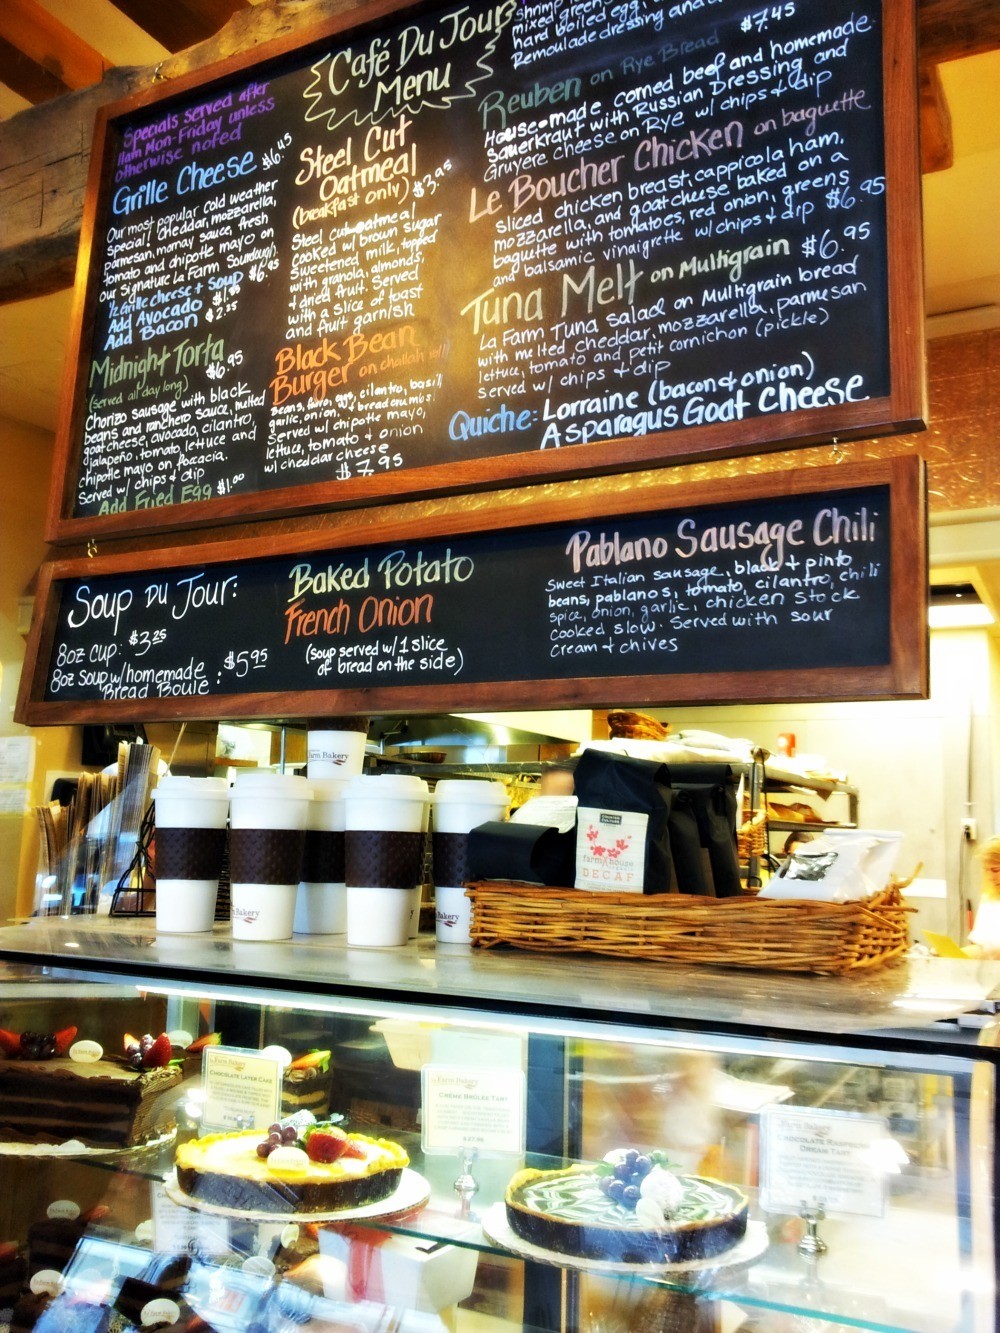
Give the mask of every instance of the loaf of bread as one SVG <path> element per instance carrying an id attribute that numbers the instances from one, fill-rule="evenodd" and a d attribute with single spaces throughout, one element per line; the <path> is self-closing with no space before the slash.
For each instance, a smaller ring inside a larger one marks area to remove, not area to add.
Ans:
<path id="1" fill-rule="evenodd" d="M 651 716 L 644 713 L 628 710 L 610 710 L 607 717 L 611 739 L 625 738 L 630 739 L 663 740 L 668 736 L 669 726 Z"/>

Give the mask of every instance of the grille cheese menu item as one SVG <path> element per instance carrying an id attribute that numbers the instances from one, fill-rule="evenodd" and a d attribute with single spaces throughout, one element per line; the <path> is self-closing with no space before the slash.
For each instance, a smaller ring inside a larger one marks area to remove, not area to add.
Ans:
<path id="1" fill-rule="evenodd" d="M 884 59 L 893 79 L 912 79 L 911 65 L 886 53 L 906 44 L 906 5 L 800 0 L 755 9 L 721 0 L 695 5 L 498 0 L 409 11 L 247 64 L 246 59 L 108 109 L 102 120 L 87 231 L 91 252 L 74 394 L 60 431 L 60 486 L 49 522 L 54 540 L 94 528 L 115 532 L 595 470 L 911 425 L 920 417 L 918 322 L 904 313 L 918 286 L 917 175 L 910 114 L 885 118 Z"/>
<path id="2" fill-rule="evenodd" d="M 22 720 L 236 716 L 300 716 L 381 709 L 598 704 L 621 700 L 865 697 L 919 692 L 926 687 L 922 467 L 913 458 L 859 467 L 809 470 L 680 491 L 678 486 L 609 498 L 606 513 L 595 517 L 586 500 L 554 502 L 559 521 L 539 521 L 547 511 L 451 516 L 434 526 L 413 520 L 363 546 L 331 533 L 103 557 L 46 567 L 25 679 L 34 681 L 18 708 Z"/>

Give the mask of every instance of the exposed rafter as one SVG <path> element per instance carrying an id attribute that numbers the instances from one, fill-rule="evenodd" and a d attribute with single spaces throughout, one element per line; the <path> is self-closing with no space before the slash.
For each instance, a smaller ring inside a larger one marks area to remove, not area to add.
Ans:
<path id="1" fill-rule="evenodd" d="M 0 7 L 0 36 L 7 49 L 0 53 L 0 80 L 19 91 L 14 80 L 21 77 L 23 87 L 28 87 L 29 67 L 33 67 L 35 95 L 28 100 L 35 100 L 94 85 L 100 81 L 110 64 L 99 52 L 33 0 L 4 0 Z M 49 75 L 48 82 L 41 75 Z M 46 91 L 51 86 L 55 92 Z"/>
<path id="2" fill-rule="evenodd" d="M 921 61 L 936 64 L 983 53 L 1000 47 L 1000 7 L 995 0 L 918 0 L 918 36 Z"/>
<path id="3" fill-rule="evenodd" d="M 166 0 L 157 4 L 152 0 L 113 0 L 114 7 L 170 51 L 175 52 L 203 41 L 216 34 L 236 12 L 247 7 L 251 0 Z"/>

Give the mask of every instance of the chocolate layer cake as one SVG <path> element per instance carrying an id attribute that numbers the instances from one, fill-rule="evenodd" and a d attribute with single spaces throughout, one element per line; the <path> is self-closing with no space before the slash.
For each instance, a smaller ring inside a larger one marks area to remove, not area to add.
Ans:
<path id="1" fill-rule="evenodd" d="M 32 1224 L 28 1232 L 28 1278 L 43 1270 L 64 1272 L 73 1256 L 80 1241 L 88 1228 L 88 1222 L 79 1216 L 75 1218 L 48 1217 Z"/>
<path id="2" fill-rule="evenodd" d="M 404 1148 L 392 1141 L 353 1134 L 346 1136 L 363 1157 L 343 1157 L 334 1162 L 306 1161 L 293 1169 L 276 1168 L 268 1159 L 259 1157 L 257 1149 L 262 1137 L 260 1130 L 208 1135 L 179 1146 L 176 1155 L 177 1180 L 180 1191 L 204 1203 L 239 1210 L 272 1213 L 328 1213 L 381 1201 L 396 1191 L 409 1160 Z"/>
<path id="3" fill-rule="evenodd" d="M 330 1069 L 315 1066 L 307 1068 L 290 1068 L 285 1070 L 282 1081 L 281 1094 L 281 1115 L 287 1116 L 301 1110 L 309 1110 L 318 1120 L 329 1116 L 333 1074 Z"/>
<path id="4" fill-rule="evenodd" d="M 0 1243 L 0 1311 L 9 1311 L 16 1302 L 27 1276 L 27 1268 L 26 1263 L 17 1246 L 12 1242 Z"/>
<path id="5" fill-rule="evenodd" d="M 91 1063 L 75 1062 L 65 1057 L 45 1060 L 0 1060 L 0 1141 L 52 1145 L 76 1139 L 88 1147 L 110 1148 L 133 1147 L 164 1134 L 174 1127 L 173 1110 L 162 1105 L 160 1097 L 181 1082 L 181 1071 L 171 1066 L 135 1071 L 106 1059 Z"/>
<path id="6" fill-rule="evenodd" d="M 735 1246 L 745 1236 L 749 1201 L 737 1188 L 704 1177 L 676 1175 L 677 1193 L 669 1216 L 664 1215 L 661 1222 L 651 1225 L 648 1217 L 608 1197 L 601 1186 L 602 1174 L 593 1168 L 580 1164 L 557 1171 L 521 1170 L 510 1180 L 505 1197 L 507 1221 L 516 1235 L 547 1250 L 578 1257 L 615 1262 L 688 1262 L 711 1258 Z"/>

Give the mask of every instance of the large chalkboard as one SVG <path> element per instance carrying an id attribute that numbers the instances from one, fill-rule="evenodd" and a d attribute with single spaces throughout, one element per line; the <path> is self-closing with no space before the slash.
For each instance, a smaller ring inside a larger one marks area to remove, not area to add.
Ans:
<path id="1" fill-rule="evenodd" d="M 798 0 L 777 4 L 476 0 L 404 10 L 377 6 L 378 22 L 326 31 L 304 46 L 268 48 L 110 108 L 99 118 L 49 530 L 51 540 L 210 523 L 231 518 L 750 451 L 830 437 L 914 427 L 923 415 L 919 217 L 912 5 L 899 0 Z"/>
<path id="2" fill-rule="evenodd" d="M 174 716 L 301 716 L 355 711 L 630 702 L 664 703 L 685 699 L 860 697 L 924 693 L 926 688 L 924 512 L 921 464 L 912 460 L 775 475 L 718 487 L 668 487 L 620 498 L 599 518 L 583 500 L 477 516 L 463 531 L 411 521 L 379 531 L 377 543 L 305 536 L 102 557 L 47 567 L 19 712 L 21 721 L 152 719 Z"/>

